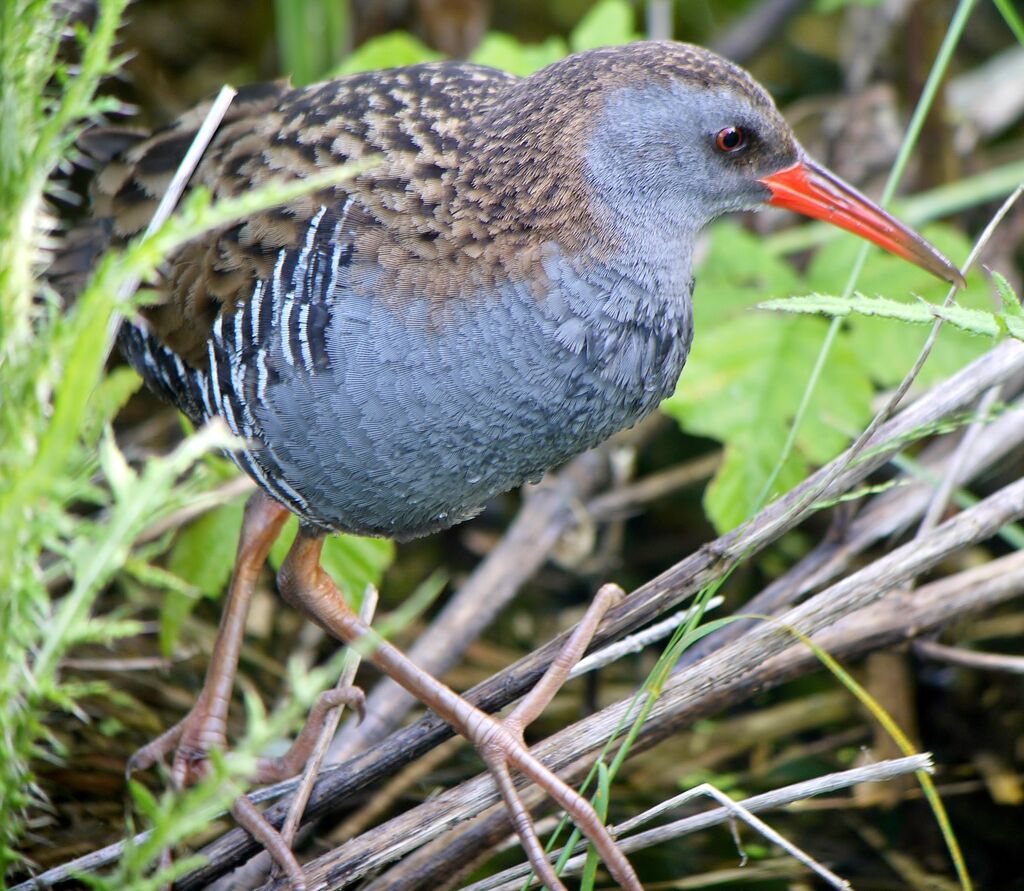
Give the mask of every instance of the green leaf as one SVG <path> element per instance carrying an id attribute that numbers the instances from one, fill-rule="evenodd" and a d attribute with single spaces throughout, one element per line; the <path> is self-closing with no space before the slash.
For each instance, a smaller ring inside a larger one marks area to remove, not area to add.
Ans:
<path id="1" fill-rule="evenodd" d="M 349 41 L 351 24 L 348 3 L 337 0 L 275 0 L 274 5 L 277 43 L 283 70 L 297 84 L 306 84 L 318 79 L 334 64 L 341 60 Z"/>
<path id="2" fill-rule="evenodd" d="M 992 279 L 1002 303 L 1004 312 L 1011 315 L 1019 316 L 1024 315 L 1024 309 L 1021 305 L 1020 299 L 1006 278 L 996 271 L 992 271 L 991 274 Z"/>
<path id="3" fill-rule="evenodd" d="M 394 542 L 390 540 L 347 535 L 329 536 L 325 542 L 322 558 L 322 566 L 341 588 L 348 593 L 353 602 L 359 603 L 368 584 L 379 586 L 384 572 L 394 560 L 395 548 Z"/>
<path id="4" fill-rule="evenodd" d="M 135 473 L 128 464 L 114 438 L 112 431 L 108 429 L 99 444 L 100 463 L 107 481 L 114 495 L 117 500 L 124 500 L 126 493 L 130 491 L 137 478 Z"/>
<path id="5" fill-rule="evenodd" d="M 714 225 L 709 233 L 708 252 L 697 273 L 694 300 L 695 323 L 698 339 L 706 331 L 723 324 L 729 324 L 735 317 L 753 307 L 770 295 L 790 295 L 801 288 L 800 279 L 787 262 L 765 250 L 763 239 L 733 223 L 725 222 Z"/>
<path id="6" fill-rule="evenodd" d="M 244 510 L 245 498 L 241 498 L 212 510 L 193 521 L 178 534 L 168 560 L 168 570 L 209 597 L 217 597 L 225 590 L 233 568 Z"/>
<path id="7" fill-rule="evenodd" d="M 822 323 L 789 327 L 750 311 L 767 294 L 787 295 L 801 287 L 799 278 L 787 263 L 766 251 L 760 238 L 727 221 L 712 227 L 707 255 L 698 272 L 695 299 L 696 338 L 677 392 L 661 406 L 689 433 L 713 437 L 725 445 L 723 464 L 706 494 L 706 509 L 718 529 L 730 529 L 742 520 L 766 482 L 779 455 L 824 334 Z M 811 407 L 817 420 L 805 426 L 797 443 L 797 453 L 788 460 L 777 483 L 780 492 L 800 482 L 810 462 L 828 460 L 845 445 L 846 436 L 838 431 L 853 428 L 866 417 L 870 395 L 867 377 L 847 348 L 840 344 L 838 361 Z"/>
<path id="8" fill-rule="evenodd" d="M 1013 0 L 994 0 L 996 6 L 1002 15 L 1008 26 L 1021 46 L 1024 46 L 1024 18 L 1021 13 L 1014 9 L 1012 4 Z"/>
<path id="9" fill-rule="evenodd" d="M 826 295 L 815 295 L 767 301 L 760 305 L 763 309 L 797 313 L 821 314 L 837 317 L 873 317 L 919 325 L 931 325 L 937 318 L 941 318 L 964 334 L 976 337 L 993 338 L 1005 333 L 1018 339 L 1024 339 L 1024 317 L 1014 314 L 1007 314 L 968 308 L 955 304 L 948 306 L 933 305 L 922 300 L 911 303 L 856 294 L 848 299 Z M 982 341 L 983 350 L 989 346 Z"/>
<path id="10" fill-rule="evenodd" d="M 625 0 L 602 0 L 591 8 L 571 33 L 569 42 L 573 52 L 578 52 L 599 47 L 625 44 L 641 38 L 634 30 L 634 12 L 632 6 Z"/>
<path id="11" fill-rule="evenodd" d="M 712 437 L 726 444 L 723 464 L 705 495 L 706 510 L 719 531 L 735 527 L 747 516 L 779 456 L 815 361 L 827 325 L 821 320 L 802 318 L 783 320 L 747 313 L 696 337 L 689 366 L 675 394 L 663 403 L 663 409 L 678 420 L 686 431 Z M 839 453 L 848 441 L 847 431 L 858 429 L 870 416 L 872 390 L 850 345 L 840 338 L 823 372 L 793 452 L 777 480 L 778 493 L 789 489 L 805 476 L 810 463 L 822 464 Z"/>
<path id="12" fill-rule="evenodd" d="M 553 36 L 541 43 L 525 44 L 510 35 L 499 32 L 489 32 L 470 57 L 473 62 L 504 70 L 519 76 L 527 76 L 561 58 L 567 54 L 568 48 L 564 40 Z"/>
<path id="13" fill-rule="evenodd" d="M 111 421 L 134 393 L 141 387 L 142 381 L 137 373 L 128 366 L 112 369 L 100 382 L 91 395 L 88 406 L 89 412 L 86 422 L 83 438 L 90 439 L 98 432 L 101 426 Z"/>
<path id="14" fill-rule="evenodd" d="M 846 332 L 863 365 L 874 381 L 884 387 L 896 386 L 915 361 L 928 335 L 927 330 L 913 331 L 881 318 L 858 317 L 850 320 Z M 912 303 L 917 296 L 936 306 L 944 302 L 949 286 L 911 263 L 879 250 L 872 250 L 858 283 L 861 293 Z M 989 345 L 965 332 L 950 329 L 942 332 L 918 380 L 920 386 L 929 386 L 951 375 L 983 353 Z M 842 237 L 823 247 L 814 257 L 807 272 L 807 290 L 826 294 L 843 292 L 850 269 L 860 248 L 860 241 L 852 237 Z M 957 259 L 966 256 L 970 246 L 961 234 L 947 226 L 935 225 L 925 229 L 922 234 L 947 256 Z M 968 278 L 968 288 L 956 295 L 959 306 L 991 311 L 991 298 L 981 276 L 973 275 Z"/>
<path id="15" fill-rule="evenodd" d="M 161 811 L 159 803 L 153 794 L 141 783 L 135 780 L 128 779 L 128 788 L 135 808 L 147 821 L 154 822 L 159 818 Z"/>
<path id="16" fill-rule="evenodd" d="M 409 33 L 401 31 L 395 31 L 371 39 L 365 42 L 338 66 L 330 72 L 329 77 L 338 77 L 349 74 L 385 68 L 397 67 L 440 60 L 443 56 Z"/>
<path id="17" fill-rule="evenodd" d="M 384 572 L 393 562 L 395 547 L 391 540 L 348 535 L 333 535 L 325 539 L 321 560 L 321 564 L 345 595 L 348 602 L 355 607 L 360 601 L 367 584 L 379 585 Z M 287 523 L 271 550 L 270 561 L 275 570 L 279 569 L 294 539 L 297 529 L 297 522 L 293 517 Z"/>

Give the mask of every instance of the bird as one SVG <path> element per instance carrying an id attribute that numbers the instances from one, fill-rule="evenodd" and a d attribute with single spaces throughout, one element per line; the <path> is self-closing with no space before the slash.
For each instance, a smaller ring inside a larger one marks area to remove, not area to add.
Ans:
<path id="1" fill-rule="evenodd" d="M 318 563 L 324 536 L 343 531 L 407 541 L 473 518 L 493 496 L 532 480 L 652 413 L 677 386 L 693 337 L 694 250 L 699 233 L 723 214 L 775 205 L 848 230 L 954 284 L 963 284 L 957 268 L 918 235 L 807 156 L 766 90 L 744 69 L 702 47 L 671 41 L 645 41 L 570 55 L 524 78 L 457 60 L 362 73 L 299 88 L 280 81 L 240 89 L 190 181 L 221 199 L 273 180 L 296 180 L 347 162 L 375 159 L 348 181 L 204 234 L 167 257 L 151 286 L 157 297 L 122 323 L 119 348 L 148 386 L 198 424 L 220 417 L 243 443 L 230 456 L 259 486 L 246 509 L 232 582 L 204 687 L 184 720 L 135 754 L 130 767 L 142 770 L 171 755 L 173 782 L 187 785 L 205 772 L 209 750 L 226 747 L 226 720 L 249 599 L 272 543 L 291 514 L 301 527 L 277 578 L 280 593 L 347 645 L 372 636 Z M 639 890 L 640 881 L 587 802 L 530 756 L 522 730 L 545 706 L 620 593 L 605 587 L 548 675 L 505 720 L 485 715 L 377 637 L 368 658 L 473 742 L 493 775 L 534 869 L 549 889 L 561 889 L 511 780 L 512 769 L 541 785 L 587 834 L 620 887 Z M 201 105 L 154 133 L 121 133 L 93 141 L 103 162 L 92 187 L 92 218 L 105 246 L 140 236 L 210 106 Z M 235 816 L 266 845 L 297 888 L 305 887 L 300 866 L 252 805 L 239 805 Z M 298 744 L 288 763 L 260 768 L 259 782 L 301 770 L 308 751 Z"/>

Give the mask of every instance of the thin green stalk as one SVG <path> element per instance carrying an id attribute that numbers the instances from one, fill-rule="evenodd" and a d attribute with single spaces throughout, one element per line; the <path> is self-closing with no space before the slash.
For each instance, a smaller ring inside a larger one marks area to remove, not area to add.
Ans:
<path id="1" fill-rule="evenodd" d="M 593 766 L 580 785 L 579 792 L 585 794 L 601 771 L 605 770 L 605 761 L 628 724 L 629 728 L 607 770 L 608 782 L 612 782 L 625 761 L 632 746 L 642 729 L 665 683 L 683 651 L 694 642 L 734 620 L 727 618 L 701 625 L 706 605 L 718 591 L 728 575 L 703 588 L 695 599 L 695 607 L 685 623 L 675 630 L 656 663 L 636 694 L 599 754 Z M 578 828 L 573 829 L 555 866 L 557 872 L 561 873 L 583 835 Z M 553 850 L 561 834 L 568 825 L 568 817 L 564 817 L 551 835 L 545 847 L 547 852 Z M 528 889 L 530 879 L 529 874 L 523 888 Z"/>
<path id="2" fill-rule="evenodd" d="M 1024 47 L 1024 20 L 1021 15 L 1011 4 L 1011 0 L 994 0 L 996 6 L 1002 15 L 1008 26 L 1020 44 Z"/>
<path id="3" fill-rule="evenodd" d="M 909 756 L 919 754 L 892 716 L 832 657 L 808 637 L 792 627 L 784 625 L 787 630 L 809 647 L 822 664 L 861 702 L 894 741 L 904 755 Z M 948 849 L 963 891 L 972 891 L 973 885 L 954 831 L 932 778 L 927 771 L 920 770 L 915 773 L 934 815 Z M 770 617 L 762 617 L 766 620 L 773 621 Z"/>
<path id="4" fill-rule="evenodd" d="M 903 176 L 933 103 L 977 0 L 960 0 L 928 76 L 880 199 L 880 203 L 883 207 L 890 202 Z M 751 510 L 751 515 L 756 514 L 770 498 L 772 490 L 795 445 L 796 437 L 804 419 L 824 367 L 842 323 L 839 318 L 832 320 L 780 455 L 759 494 Z M 843 293 L 845 299 L 852 295 L 871 246 L 865 243 L 859 252 Z"/>
<path id="5" fill-rule="evenodd" d="M 893 464 L 902 472 L 910 476 L 914 476 L 926 482 L 938 490 L 942 481 L 929 472 L 925 466 L 908 455 L 903 454 L 893 457 Z M 1011 547 L 1019 550 L 1024 548 L 1024 526 L 1018 523 L 1012 523 L 1002 527 L 996 535 Z M 964 488 L 958 488 L 953 491 L 952 500 L 955 505 L 962 509 L 967 509 L 977 504 L 981 499 Z"/>

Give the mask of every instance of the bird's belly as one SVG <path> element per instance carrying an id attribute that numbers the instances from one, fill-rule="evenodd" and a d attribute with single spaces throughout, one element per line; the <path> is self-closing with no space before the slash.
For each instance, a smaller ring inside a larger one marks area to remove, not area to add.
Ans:
<path id="1" fill-rule="evenodd" d="M 408 305 L 400 316 L 377 300 L 350 297 L 333 307 L 326 338 L 326 360 L 313 370 L 284 360 L 270 343 L 271 383 L 254 413 L 259 434 L 250 455 L 266 474 L 283 484 L 293 507 L 309 523 L 328 529 L 409 539 L 451 525 L 474 515 L 491 496 L 531 480 L 649 414 L 674 387 L 688 350 L 691 328 L 688 298 L 678 312 L 662 313 L 651 322 L 616 322 L 597 312 L 582 318 L 559 301 L 549 304 L 517 291 L 445 309 L 443 317 L 430 319 L 429 306 Z"/>

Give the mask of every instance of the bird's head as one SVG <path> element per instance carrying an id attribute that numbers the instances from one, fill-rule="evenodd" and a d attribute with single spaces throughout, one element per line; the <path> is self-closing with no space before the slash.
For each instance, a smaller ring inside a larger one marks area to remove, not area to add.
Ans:
<path id="1" fill-rule="evenodd" d="M 614 225 L 663 231 L 669 240 L 679 233 L 694 233 L 725 212 L 757 209 L 765 205 L 785 208 L 848 230 L 916 264 L 948 282 L 963 283 L 959 271 L 926 241 L 823 167 L 809 159 L 766 91 L 744 70 L 703 48 L 671 42 L 650 42 L 593 52 L 581 65 L 590 69 L 586 96 L 593 122 L 585 154 L 586 175 Z"/>

